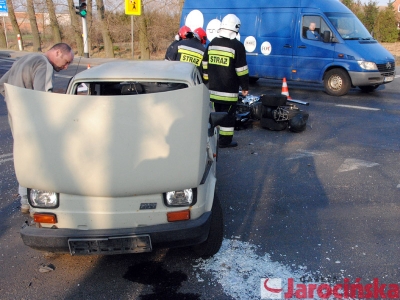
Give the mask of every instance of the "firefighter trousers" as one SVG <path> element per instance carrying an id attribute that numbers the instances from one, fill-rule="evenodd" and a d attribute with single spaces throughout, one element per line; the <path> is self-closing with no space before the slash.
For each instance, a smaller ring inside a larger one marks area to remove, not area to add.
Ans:
<path id="1" fill-rule="evenodd" d="M 234 133 L 234 129 L 236 117 L 236 102 L 234 103 L 222 103 L 218 102 L 218 103 L 214 102 L 213 104 L 216 112 L 227 112 L 228 114 L 223 120 L 220 126 L 219 137 L 219 144 L 222 145 L 229 145 L 232 141 Z"/>

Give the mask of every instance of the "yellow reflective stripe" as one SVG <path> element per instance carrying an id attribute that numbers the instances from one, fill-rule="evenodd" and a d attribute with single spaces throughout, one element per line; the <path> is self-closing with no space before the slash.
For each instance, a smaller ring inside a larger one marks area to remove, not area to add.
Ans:
<path id="1" fill-rule="evenodd" d="M 217 50 L 209 50 L 208 52 L 209 56 L 213 55 L 222 56 L 233 58 L 235 57 L 235 54 L 230 52 L 223 51 Z"/>
<path id="2" fill-rule="evenodd" d="M 239 99 L 237 97 L 233 97 L 223 96 L 211 94 L 210 97 L 211 99 L 215 100 L 231 102 L 235 102 Z"/>
<path id="3" fill-rule="evenodd" d="M 182 54 L 185 54 L 189 55 L 194 56 L 201 59 L 203 58 L 203 53 L 196 52 L 191 50 L 183 49 L 179 49 L 178 52 Z"/>
<path id="4" fill-rule="evenodd" d="M 218 96 L 233 97 L 237 98 L 238 97 L 238 93 L 220 92 L 222 91 L 220 91 L 210 90 L 210 94 L 216 95 Z"/>
<path id="5" fill-rule="evenodd" d="M 209 51 L 220 51 L 224 53 L 228 53 L 229 55 L 233 55 L 234 58 L 235 54 L 235 50 L 231 48 L 222 46 L 216 46 L 214 45 L 209 47 Z"/>
<path id="6" fill-rule="evenodd" d="M 204 61 L 202 62 L 203 70 L 209 69 L 208 68 L 208 62 Z"/>
<path id="7" fill-rule="evenodd" d="M 208 80 L 208 74 L 203 73 L 203 78 L 204 80 Z"/>
<path id="8" fill-rule="evenodd" d="M 243 70 L 245 71 L 237 72 L 238 77 L 239 76 L 242 76 L 247 74 L 250 72 L 247 70 Z"/>
<path id="9" fill-rule="evenodd" d="M 220 127 L 219 135 L 220 134 L 222 136 L 233 136 L 234 134 L 234 127 Z"/>

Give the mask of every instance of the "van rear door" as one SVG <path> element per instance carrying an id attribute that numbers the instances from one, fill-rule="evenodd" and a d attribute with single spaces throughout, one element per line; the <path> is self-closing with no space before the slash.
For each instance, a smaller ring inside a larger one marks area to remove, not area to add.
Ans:
<path id="1" fill-rule="evenodd" d="M 294 68 L 291 79 L 296 80 L 317 82 L 321 82 L 323 74 L 327 66 L 333 62 L 333 60 L 335 49 L 335 43 L 323 43 L 323 31 L 330 31 L 332 36 L 332 31 L 325 21 L 320 15 L 314 14 L 304 14 L 299 24 L 301 31 L 296 33 L 294 53 Z M 315 24 L 315 29 L 313 34 L 309 30 L 311 22 Z"/>

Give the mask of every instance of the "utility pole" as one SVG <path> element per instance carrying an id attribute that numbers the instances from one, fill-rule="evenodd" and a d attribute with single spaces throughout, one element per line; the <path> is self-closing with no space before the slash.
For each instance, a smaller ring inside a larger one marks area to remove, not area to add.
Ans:
<path id="1" fill-rule="evenodd" d="M 87 6 L 85 0 L 79 0 L 79 6 L 76 6 L 76 13 L 82 17 L 82 33 L 84 48 L 84 56 L 85 58 L 89 58 L 88 40 L 87 23 L 86 19 L 87 11 Z"/>

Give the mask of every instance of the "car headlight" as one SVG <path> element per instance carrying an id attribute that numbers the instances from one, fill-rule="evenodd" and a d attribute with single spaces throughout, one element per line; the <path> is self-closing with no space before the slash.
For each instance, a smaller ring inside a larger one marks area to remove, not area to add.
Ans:
<path id="1" fill-rule="evenodd" d="M 378 69 L 375 63 L 374 62 L 362 61 L 357 61 L 360 67 L 366 70 L 378 70 Z"/>
<path id="2" fill-rule="evenodd" d="M 39 208 L 57 208 L 59 205 L 59 194 L 57 193 L 45 191 L 34 189 L 28 189 L 28 199 L 29 203 L 32 207 Z"/>
<path id="3" fill-rule="evenodd" d="M 164 194 L 164 201 L 166 206 L 190 206 L 195 204 L 196 203 L 197 195 L 197 189 L 186 189 L 177 191 L 172 191 L 165 193 Z"/>

